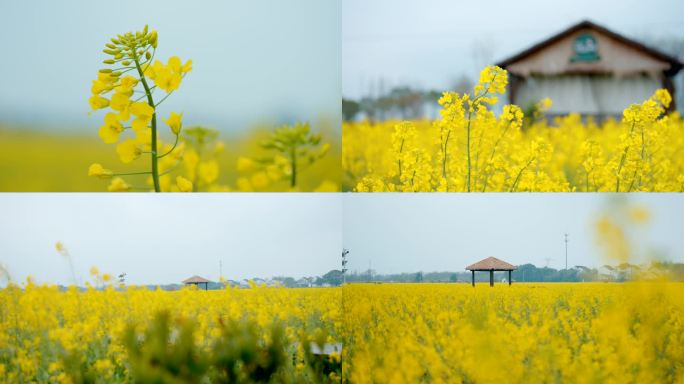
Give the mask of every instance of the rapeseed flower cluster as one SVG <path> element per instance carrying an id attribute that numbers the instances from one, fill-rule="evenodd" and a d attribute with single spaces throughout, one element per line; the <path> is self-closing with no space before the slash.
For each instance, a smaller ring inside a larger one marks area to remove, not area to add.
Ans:
<path id="1" fill-rule="evenodd" d="M 163 158 L 174 159 L 176 164 L 182 156 L 182 146 L 179 147 L 183 113 L 170 112 L 168 118 L 162 119 L 175 139 L 173 146 L 163 146 L 157 124 L 158 107 L 173 92 L 178 89 L 184 76 L 192 70 L 192 60 L 183 63 L 177 56 L 170 57 L 166 63 L 155 59 L 158 42 L 157 31 L 150 31 L 146 25 L 142 31 L 129 32 L 111 39 L 103 51 L 110 58 L 103 61 L 107 67 L 99 70 L 97 79 L 92 82 L 91 95 L 89 102 L 92 111 L 103 109 L 109 110 L 104 117 L 104 123 L 99 130 L 99 135 L 105 144 L 117 144 L 116 151 L 121 162 L 125 164 L 130 164 L 145 154 L 150 156 L 150 167 L 149 171 L 129 172 L 115 172 L 98 163 L 91 164 L 87 175 L 104 179 L 111 179 L 108 191 L 123 191 L 148 188 L 130 185 L 120 176 L 149 176 L 148 182 L 156 192 L 162 191 L 160 177 L 170 172 L 177 164 L 168 166 L 159 165 Z M 187 190 L 187 179 L 180 177 L 176 190 Z M 155 101 L 155 91 L 158 89 L 166 93 Z"/>
<path id="2" fill-rule="evenodd" d="M 345 172 L 344 189 L 358 191 L 390 191 L 417 192 L 421 191 L 508 192 L 522 191 L 557 192 L 583 191 L 590 192 L 684 191 L 684 162 L 679 154 L 684 148 L 684 121 L 678 113 L 664 115 L 672 99 L 667 90 L 660 90 L 641 104 L 633 104 L 625 110 L 621 121 L 609 120 L 600 125 L 589 119 L 584 120 L 577 114 L 559 117 L 549 124 L 542 114 L 552 105 L 549 99 L 540 100 L 531 116 L 525 116 L 517 105 L 505 105 L 498 116 L 490 108 L 506 90 L 507 72 L 497 67 L 488 67 L 483 70 L 472 95 L 445 92 L 439 100 L 441 117 L 434 121 L 391 121 L 372 124 L 368 122 L 345 123 L 343 127 L 343 168 Z"/>

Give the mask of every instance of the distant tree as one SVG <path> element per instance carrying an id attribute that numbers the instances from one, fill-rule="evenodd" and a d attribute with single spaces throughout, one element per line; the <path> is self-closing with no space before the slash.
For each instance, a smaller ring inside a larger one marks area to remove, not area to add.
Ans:
<path id="1" fill-rule="evenodd" d="M 458 280 L 458 274 L 456 273 L 454 273 L 450 275 L 449 280 L 451 282 L 457 282 Z"/>
<path id="2" fill-rule="evenodd" d="M 415 282 L 423 282 L 423 273 L 424 272 L 420 271 L 416 273 L 415 278 Z"/>
<path id="3" fill-rule="evenodd" d="M 342 111 L 343 117 L 345 121 L 353 121 L 358 114 L 361 110 L 361 106 L 359 102 L 342 98 Z"/>
<path id="4" fill-rule="evenodd" d="M 318 283 L 321 284 L 329 284 L 333 286 L 337 286 L 342 284 L 342 271 L 340 270 L 331 270 L 325 274 L 320 278 Z"/>

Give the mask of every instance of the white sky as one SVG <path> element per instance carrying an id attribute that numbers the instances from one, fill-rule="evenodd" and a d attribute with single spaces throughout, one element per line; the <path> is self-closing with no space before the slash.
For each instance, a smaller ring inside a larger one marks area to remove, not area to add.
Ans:
<path id="1" fill-rule="evenodd" d="M 111 274 L 128 273 L 127 282 L 135 284 L 147 283 L 152 284 L 176 283 L 195 274 L 214 280 L 219 278 L 219 260 L 223 261 L 223 275 L 229 279 L 236 279 L 284 275 L 296 277 L 320 275 L 338 268 L 342 237 L 341 228 L 341 198 L 335 194 L 264 193 L 260 194 L 108 194 L 0 193 L 0 262 L 8 268 L 14 280 L 23 281 L 29 274 L 41 282 L 69 284 L 72 280 L 68 262 L 55 251 L 55 242 L 62 241 L 70 251 L 77 275 L 86 281 L 91 265 Z"/>
<path id="2" fill-rule="evenodd" d="M 560 1 L 538 0 L 491 0 L 487 1 L 443 0 L 344 0 L 342 6 L 342 92 L 344 97 L 355 98 L 368 95 L 372 88 L 377 95 L 380 78 L 384 79 L 385 91 L 399 84 L 441 91 L 449 88 L 462 73 L 475 79 L 482 67 L 510 56 L 584 19 L 589 19 L 632 38 L 684 37 L 684 1 L 678 0 L 571 0 Z"/>
<path id="3" fill-rule="evenodd" d="M 569 268 L 576 265 L 599 266 L 606 264 L 596 243 L 594 230 L 597 214 L 603 211 L 614 194 L 554 193 L 529 194 L 525 193 L 509 194 L 488 193 L 484 194 L 439 193 L 417 194 L 358 194 L 346 193 L 344 197 L 344 247 L 350 249 L 349 270 L 365 271 L 370 263 L 378 273 L 392 273 L 426 271 L 463 271 L 467 265 L 490 256 L 496 257 L 517 265 L 531 263 L 540 267 L 546 265 L 546 258 L 550 258 L 549 267 L 564 268 L 564 232 L 569 234 Z M 654 250 L 671 260 L 684 262 L 684 236 L 680 236 L 684 223 L 684 194 L 653 194 L 622 195 L 634 204 L 648 208 L 653 216 L 651 222 L 631 238 L 641 254 Z"/>
<path id="4" fill-rule="evenodd" d="M 315 121 L 320 118 L 340 120 L 340 39 L 341 21 L 340 0 L 204 0 L 196 2 L 179 0 L 128 0 L 106 1 L 71 0 L 10 0 L 0 2 L 0 45 L 2 49 L 0 99 L 0 123 L 9 121 L 35 125 L 48 124 L 54 128 L 75 129 L 97 125 L 97 118 L 87 119 L 91 83 L 106 56 L 102 50 L 111 37 L 132 30 L 140 30 L 146 24 L 159 32 L 158 58 L 165 61 L 172 55 L 194 60 L 193 71 L 187 75 L 180 87 L 161 107 L 162 111 L 184 110 L 184 123 L 210 125 L 226 131 L 243 130 L 259 122 L 287 123 L 297 120 Z"/>

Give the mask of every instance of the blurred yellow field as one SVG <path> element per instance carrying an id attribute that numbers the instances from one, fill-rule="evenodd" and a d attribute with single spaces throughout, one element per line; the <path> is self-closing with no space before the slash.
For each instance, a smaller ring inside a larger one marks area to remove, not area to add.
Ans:
<path id="1" fill-rule="evenodd" d="M 177 324 L 193 323 L 193 347 L 209 357 L 227 321 L 250 319 L 265 342 L 274 323 L 283 323 L 286 344 L 295 346 L 304 334 L 330 344 L 343 343 L 343 355 L 329 358 L 341 359 L 343 379 L 356 383 L 537 382 L 540 377 L 545 381 L 598 383 L 649 382 L 682 382 L 684 378 L 684 291 L 681 283 L 535 283 L 471 287 L 465 284 L 353 284 L 338 288 L 298 289 L 256 287 L 205 292 L 191 289 L 173 292 L 157 291 L 130 287 L 121 292 L 113 289 L 59 292 L 56 288 L 27 285 L 23 291 L 13 287 L 0 291 L 0 372 L 11 381 L 53 382 L 48 377 L 64 382 L 78 372 L 95 373 L 101 382 L 124 382 L 139 366 L 134 364 L 124 337 L 132 324 L 141 335 L 158 313 L 167 313 Z M 311 367 L 286 362 L 279 373 L 296 381 Z M 108 284 L 105 275 L 98 275 L 96 285 Z M 175 361 L 176 370 L 183 371 L 185 360 Z M 295 359 L 304 359 L 301 347 Z M 72 364 L 74 357 L 79 363 L 75 369 Z"/>
<path id="2" fill-rule="evenodd" d="M 473 288 L 465 284 L 413 284 L 353 285 L 345 288 L 344 295 L 351 326 L 348 337 L 353 343 L 346 357 L 351 372 L 350 381 L 356 383 L 507 383 L 572 382 L 578 383 L 679 382 L 684 381 L 684 286 L 679 283 L 607 284 L 514 284 L 510 286 L 496 284 L 493 289 L 482 283 Z"/>
<path id="3" fill-rule="evenodd" d="M 276 323 L 283 325 L 282 353 L 291 352 L 300 357 L 284 356 L 279 380 L 294 382 L 313 382 L 312 373 L 295 361 L 305 360 L 305 352 L 297 346 L 304 334 L 313 341 L 322 337 L 323 342 L 339 342 L 342 335 L 339 289 L 278 289 L 262 288 L 201 291 L 190 289 L 174 292 L 148 290 L 144 288 L 129 287 L 125 292 L 118 292 L 111 288 L 80 293 L 75 289 L 62 293 L 55 287 L 28 285 L 24 291 L 11 286 L 0 291 L 0 376 L 3 382 L 82 382 L 74 376 L 95 375 L 98 383 L 126 382 L 131 379 L 132 360 L 125 344 L 126 332 L 131 330 L 143 332 L 160 313 L 168 313 L 175 332 L 181 332 L 184 325 L 193 324 L 193 338 L 188 349 L 200 354 L 210 355 L 230 323 L 246 319 L 257 331 L 254 340 L 250 340 L 247 331 L 243 329 L 230 339 L 245 354 L 260 342 L 270 343 L 270 329 Z M 182 371 L 192 364 L 186 355 L 179 360 L 172 361 L 173 369 Z M 175 379 L 158 372 L 168 382 L 183 382 L 181 373 Z M 137 374 L 157 374 L 144 371 L 141 367 Z M 174 346 L 165 347 L 171 355 Z M 109 278 L 101 274 L 103 284 Z M 339 360 L 339 355 L 330 357 Z M 179 343 L 175 348 L 184 347 Z"/>
<path id="4" fill-rule="evenodd" d="M 20 127 L 0 126 L 0 191 L 35 192 L 69 192 L 88 191 L 99 192 L 107 190 L 107 182 L 88 176 L 88 166 L 94 162 L 105 164 L 119 164 L 117 169 L 123 172 L 135 172 L 148 165 L 148 159 L 142 158 L 128 164 L 121 164 L 116 153 L 109 148 L 93 133 L 72 134 L 54 133 L 44 130 L 33 130 Z M 267 128 L 259 128 L 242 135 L 229 136 L 219 135 L 218 140 L 224 143 L 225 148 L 217 157 L 219 172 L 215 185 L 234 191 L 287 191 L 291 190 L 287 179 L 278 180 L 264 179 L 259 172 L 251 171 L 238 172 L 238 158 L 243 157 L 257 157 L 265 155 L 259 144 L 269 136 Z M 332 129 L 323 128 L 324 141 L 331 143 L 330 151 L 321 159 L 309 168 L 302 171 L 296 190 L 330 192 L 339 191 L 341 172 L 340 158 L 341 148 L 338 135 Z M 139 185 L 145 190 L 152 189 L 146 183 L 144 178 L 138 178 Z"/>

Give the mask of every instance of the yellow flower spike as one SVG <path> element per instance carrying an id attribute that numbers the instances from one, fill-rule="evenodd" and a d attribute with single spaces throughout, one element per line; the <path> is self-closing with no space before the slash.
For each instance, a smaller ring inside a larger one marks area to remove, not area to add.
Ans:
<path id="1" fill-rule="evenodd" d="M 110 102 L 110 106 L 113 110 L 121 112 L 126 110 L 130 103 L 130 95 L 119 93 L 115 93 L 112 97 Z"/>
<path id="2" fill-rule="evenodd" d="M 177 73 L 181 73 L 182 71 L 182 66 L 180 58 L 176 56 L 173 56 L 169 58 L 168 62 L 168 66 L 171 71 Z"/>
<path id="3" fill-rule="evenodd" d="M 201 180 L 206 184 L 210 184 L 214 182 L 218 178 L 219 170 L 218 163 L 213 160 L 205 162 L 200 162 L 198 168 L 198 173 Z"/>
<path id="4" fill-rule="evenodd" d="M 148 104 L 144 102 L 134 102 L 129 106 L 130 113 L 136 118 L 131 122 L 131 127 L 136 131 L 142 131 L 146 129 L 149 125 L 152 119 L 154 112 L 154 108 Z"/>
<path id="5" fill-rule="evenodd" d="M 107 144 L 112 144 L 117 142 L 122 131 L 123 131 L 123 127 L 119 121 L 117 115 L 112 113 L 107 113 L 105 116 L 105 124 L 100 127 L 99 134 L 100 138 Z"/>
<path id="6" fill-rule="evenodd" d="M 99 273 L 99 269 L 97 267 L 93 266 L 92 266 L 89 271 L 90 275 L 93 276 L 97 276 Z"/>
<path id="7" fill-rule="evenodd" d="M 193 183 L 187 179 L 181 176 L 177 176 L 176 181 L 177 186 L 180 192 L 192 192 L 193 190 Z"/>
<path id="8" fill-rule="evenodd" d="M 120 81 L 119 85 L 113 89 L 118 93 L 127 94 L 128 96 L 132 95 L 134 87 L 138 84 L 138 79 L 132 76 L 124 76 Z"/>
<path id="9" fill-rule="evenodd" d="M 138 144 L 136 140 L 130 138 L 126 138 L 121 144 L 117 145 L 116 151 L 119 156 L 120 160 L 124 163 L 129 163 L 135 160 L 142 154 L 142 150 L 140 149 Z"/>
<path id="10" fill-rule="evenodd" d="M 120 192 L 129 191 L 131 188 L 124 180 L 118 177 L 117 177 L 113 179 L 112 180 L 108 188 L 108 191 L 113 192 Z"/>
<path id="11" fill-rule="evenodd" d="M 176 135 L 180 133 L 182 126 L 182 121 L 183 113 L 177 114 L 179 113 L 171 112 L 169 118 L 163 120 L 170 128 L 172 132 Z"/>
<path id="12" fill-rule="evenodd" d="M 111 178 L 113 173 L 110 169 L 105 169 L 101 164 L 97 163 L 94 163 L 90 165 L 88 172 L 88 176 L 97 177 L 103 179 Z"/>
<path id="13" fill-rule="evenodd" d="M 89 98 L 89 104 L 92 109 L 92 111 L 94 111 L 108 107 L 110 105 L 110 101 L 107 99 L 103 97 L 95 95 L 94 95 Z"/>
<path id="14" fill-rule="evenodd" d="M 182 67 L 182 72 L 185 73 L 189 72 L 192 70 L 192 66 L 193 64 L 192 60 L 188 60 Z"/>

